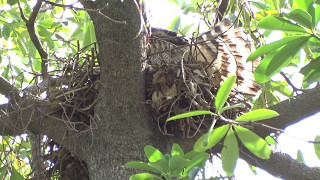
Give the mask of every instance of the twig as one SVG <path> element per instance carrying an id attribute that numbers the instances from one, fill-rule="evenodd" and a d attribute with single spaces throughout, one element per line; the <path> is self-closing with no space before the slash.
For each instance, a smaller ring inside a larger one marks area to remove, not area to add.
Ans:
<path id="1" fill-rule="evenodd" d="M 41 66 L 42 69 L 41 69 L 43 77 L 43 79 L 46 79 L 47 75 L 47 71 L 48 55 L 46 51 L 44 49 L 35 31 L 35 21 L 42 5 L 43 0 L 38 0 L 29 18 L 29 20 L 26 18 L 23 12 L 20 2 L 18 0 L 18 4 L 20 12 L 21 18 L 25 21 L 28 32 L 31 40 L 34 45 L 39 53 L 42 61 Z"/>
<path id="2" fill-rule="evenodd" d="M 305 90 L 297 88 L 293 85 L 293 83 L 288 79 L 290 78 L 286 77 L 287 76 L 283 73 L 285 72 L 280 72 L 280 73 L 286 81 L 292 88 L 294 92 L 303 91 Z"/>
<path id="3" fill-rule="evenodd" d="M 65 8 L 70 8 L 76 10 L 81 10 L 93 12 L 97 12 L 99 14 L 103 16 L 109 20 L 115 23 L 120 24 L 126 24 L 126 21 L 118 21 L 111 18 L 107 16 L 101 12 L 103 9 L 107 8 L 109 4 L 107 3 L 106 2 L 105 6 L 99 9 L 88 9 L 75 7 L 71 4 L 72 5 L 68 5 L 60 4 L 46 0 L 44 0 L 44 2 L 53 6 L 55 6 Z"/>

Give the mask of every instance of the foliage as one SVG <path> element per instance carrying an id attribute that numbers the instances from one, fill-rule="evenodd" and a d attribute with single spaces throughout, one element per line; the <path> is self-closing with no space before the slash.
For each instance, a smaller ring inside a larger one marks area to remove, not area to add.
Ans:
<path id="1" fill-rule="evenodd" d="M 225 109 L 231 109 L 236 107 L 222 108 L 231 92 L 232 87 L 235 82 L 235 76 L 231 76 L 226 80 L 220 88 L 217 94 L 215 101 L 216 109 L 217 113 L 212 113 L 208 111 L 198 111 L 185 113 L 171 117 L 166 121 L 175 120 L 181 118 L 202 115 L 212 115 L 214 120 L 209 131 L 198 139 L 194 146 L 194 151 L 198 152 L 202 152 L 207 150 L 211 148 L 217 144 L 220 140 L 224 138 L 224 143 L 223 148 L 221 152 L 221 157 L 224 171 L 226 172 L 227 176 L 232 176 L 234 169 L 236 165 L 236 161 L 239 157 L 239 153 L 237 137 L 243 145 L 256 156 L 262 159 L 269 159 L 271 154 L 271 150 L 265 140 L 260 137 L 253 132 L 246 128 L 241 126 L 241 122 L 257 121 L 262 120 L 268 119 L 279 115 L 278 113 L 272 110 L 266 109 L 261 109 L 249 112 L 244 114 L 240 116 L 234 121 L 225 121 L 229 123 L 229 124 L 221 126 L 213 130 L 214 125 L 218 119 L 222 120 L 226 118 L 221 118 L 222 110 Z"/>
<path id="2" fill-rule="evenodd" d="M 0 76 L 7 80 L 22 92 L 26 88 L 41 82 L 39 77 L 43 74 L 42 63 L 42 59 L 37 48 L 34 44 L 29 35 L 26 22 L 20 17 L 24 16 L 28 20 L 33 10 L 34 2 L 24 0 L 20 1 L 0 1 Z M 76 57 L 82 56 L 81 52 L 84 52 L 91 48 L 96 39 L 93 24 L 87 12 L 83 10 L 74 11 L 70 8 L 56 7 L 52 8 L 51 4 L 44 4 L 34 23 L 35 30 L 42 45 L 47 48 L 45 50 L 48 55 L 48 74 L 53 77 L 60 76 L 63 72 L 61 71 L 65 64 L 74 61 Z M 30 139 L 25 135 L 21 136 L 15 137 L 2 136 L 0 147 L 0 179 L 26 179 L 31 177 L 33 172 L 31 165 L 32 161 L 31 144 Z M 47 151 L 45 144 L 44 151 Z M 0 101 L 4 101 L 3 96 Z"/>
<path id="3" fill-rule="evenodd" d="M 186 179 L 184 180 L 192 179 L 196 176 L 200 170 L 204 168 L 205 162 L 209 159 L 209 154 L 205 152 L 201 152 L 191 151 L 185 154 L 181 148 L 178 144 L 173 144 L 171 154 L 167 154 L 163 155 L 160 151 L 153 147 L 148 145 L 144 149 L 145 153 L 148 158 L 149 162 L 145 163 L 140 161 L 132 161 L 127 163 L 124 167 L 131 168 L 135 168 L 150 171 L 159 174 L 164 178 L 168 180 L 175 179 Z M 130 180 L 158 179 L 161 180 L 162 178 L 153 174 L 149 173 L 139 173 L 141 174 L 136 174 L 130 177 Z"/>

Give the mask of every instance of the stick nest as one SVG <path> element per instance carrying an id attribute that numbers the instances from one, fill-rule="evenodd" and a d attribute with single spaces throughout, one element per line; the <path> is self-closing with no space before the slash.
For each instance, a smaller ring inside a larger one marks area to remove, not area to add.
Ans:
<path id="1" fill-rule="evenodd" d="M 198 133 L 206 133 L 212 121 L 212 117 L 206 116 L 195 116 L 174 121 L 166 122 L 168 118 L 178 114 L 184 113 L 197 110 L 207 110 L 213 112 L 215 112 L 214 104 L 217 92 L 222 82 L 221 76 L 219 72 L 213 73 L 214 66 L 212 63 L 204 62 L 200 62 L 195 59 L 188 60 L 188 63 L 184 63 L 181 56 L 181 61 L 177 63 L 168 63 L 168 59 L 164 64 L 157 64 L 149 63 L 146 72 L 146 94 L 147 102 L 152 113 L 153 118 L 157 123 L 163 134 L 170 135 L 178 135 L 184 138 L 190 138 L 194 136 Z M 228 110 L 223 114 L 225 118 L 234 119 L 249 109 L 250 105 L 244 94 L 238 92 L 234 89 L 230 96 L 228 98 L 226 105 L 232 105 L 240 103 L 244 104 L 249 108 Z M 194 57 L 193 55 L 188 57 Z"/>

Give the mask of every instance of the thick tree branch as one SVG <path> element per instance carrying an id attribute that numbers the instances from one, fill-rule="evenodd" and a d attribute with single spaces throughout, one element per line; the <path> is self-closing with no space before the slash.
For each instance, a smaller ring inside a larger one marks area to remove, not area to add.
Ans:
<path id="1" fill-rule="evenodd" d="M 5 135 L 13 136 L 20 135 L 26 133 L 31 133 L 36 135 L 41 134 L 47 135 L 52 138 L 58 143 L 63 145 L 63 146 L 71 151 L 75 152 L 77 148 L 75 144 L 80 137 L 79 132 L 76 132 L 66 124 L 68 123 L 63 116 L 63 112 L 59 111 L 49 114 L 45 111 L 52 105 L 49 102 L 41 100 L 31 99 L 26 99 L 18 104 L 9 104 L 0 106 L 0 135 L 4 136 Z M 80 135 L 86 135 L 89 133 L 85 132 Z M 74 119 L 69 120 L 75 122 L 78 120 Z"/>
<path id="2" fill-rule="evenodd" d="M 280 116 L 270 119 L 262 121 L 258 121 L 266 125 L 280 129 L 284 129 L 289 126 L 320 111 L 320 87 L 318 86 L 316 87 L 305 91 L 301 94 L 289 99 L 283 101 L 269 108 L 278 112 Z M 256 126 L 254 130 L 257 134 L 263 137 L 267 136 L 272 132 L 270 129 L 260 126 Z"/>
<path id="3" fill-rule="evenodd" d="M 19 94 L 19 90 L 10 84 L 4 77 L 0 76 L 0 93 L 4 95 L 10 100 L 18 100 L 20 98 Z"/>
<path id="4" fill-rule="evenodd" d="M 243 156 L 246 161 L 251 164 L 261 168 L 267 171 L 273 175 L 273 176 L 278 177 L 285 179 L 296 180 L 302 180 L 300 179 L 309 180 L 318 179 L 320 176 L 320 169 L 308 167 L 308 166 L 293 159 L 288 155 L 283 153 L 277 152 L 273 152 L 269 160 L 263 160 L 256 157 L 254 158 L 246 156 L 247 157 Z"/>

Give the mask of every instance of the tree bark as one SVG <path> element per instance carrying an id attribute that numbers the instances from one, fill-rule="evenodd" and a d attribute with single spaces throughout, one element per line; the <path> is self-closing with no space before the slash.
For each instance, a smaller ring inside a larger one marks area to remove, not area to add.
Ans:
<path id="1" fill-rule="evenodd" d="M 83 150 L 83 155 L 88 165 L 89 169 L 90 179 L 94 180 L 103 179 L 127 179 L 135 171 L 124 168 L 124 164 L 132 160 L 141 160 L 145 159 L 143 149 L 145 145 L 149 144 L 158 147 L 166 147 L 165 137 L 159 138 L 159 133 L 153 123 L 146 108 L 144 94 L 144 75 L 141 65 L 146 57 L 146 48 L 145 35 L 141 30 L 142 21 L 139 7 L 132 1 L 128 1 L 110 0 L 107 7 L 101 11 L 105 16 L 88 11 L 94 24 L 100 52 L 99 59 L 101 70 L 100 80 L 101 84 L 99 91 L 99 103 L 95 106 L 96 122 L 97 128 L 92 130 L 92 135 L 79 143 Z M 106 1 L 96 1 L 95 3 L 85 4 L 87 8 L 97 8 L 105 6 Z M 116 22 L 126 22 L 124 24 Z M 104 17 L 106 16 L 113 20 Z"/>

